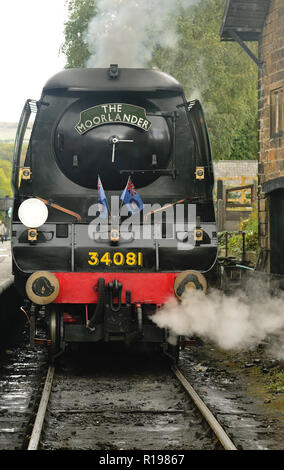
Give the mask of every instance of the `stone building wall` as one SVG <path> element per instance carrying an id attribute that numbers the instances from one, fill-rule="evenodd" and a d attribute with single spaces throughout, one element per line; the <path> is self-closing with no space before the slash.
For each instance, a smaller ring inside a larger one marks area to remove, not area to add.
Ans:
<path id="1" fill-rule="evenodd" d="M 220 160 L 214 163 L 214 173 L 215 179 L 222 178 L 240 178 L 243 176 L 249 178 L 256 178 L 257 174 L 258 160 Z"/>
<path id="2" fill-rule="evenodd" d="M 268 200 L 261 191 L 262 184 L 270 180 L 284 176 L 284 66 L 284 0 L 271 0 L 268 14 L 264 26 L 260 41 L 260 58 L 263 62 L 259 69 L 259 179 L 259 224 L 260 246 L 263 250 L 267 250 L 269 256 L 270 245 L 269 234 L 269 225 Z"/>

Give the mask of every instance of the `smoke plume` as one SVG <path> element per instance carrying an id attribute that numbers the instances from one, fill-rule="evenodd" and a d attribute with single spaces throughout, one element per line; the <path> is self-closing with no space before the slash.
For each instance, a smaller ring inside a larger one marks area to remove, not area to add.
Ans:
<path id="1" fill-rule="evenodd" d="M 85 38 L 89 51 L 91 55 L 86 65 L 88 67 L 107 67 L 112 63 L 117 63 L 121 67 L 146 67 L 151 59 L 153 50 L 156 45 L 172 48 L 177 44 L 176 20 L 180 6 L 188 8 L 199 0 L 97 0 L 97 14 L 90 20 Z"/>
<path id="2" fill-rule="evenodd" d="M 169 328 L 171 338 L 177 335 L 192 336 L 196 335 L 205 340 L 210 340 L 223 349 L 230 350 L 252 349 L 273 334 L 274 355 L 284 359 L 284 350 L 282 341 L 284 325 L 284 293 L 277 296 L 271 296 L 266 287 L 261 283 L 252 283 L 250 292 L 240 291 L 232 295 L 226 295 L 222 292 L 214 289 L 206 294 L 200 291 L 189 291 L 181 304 L 174 300 L 169 301 L 162 310 L 152 316 L 152 320 L 161 328 Z"/>

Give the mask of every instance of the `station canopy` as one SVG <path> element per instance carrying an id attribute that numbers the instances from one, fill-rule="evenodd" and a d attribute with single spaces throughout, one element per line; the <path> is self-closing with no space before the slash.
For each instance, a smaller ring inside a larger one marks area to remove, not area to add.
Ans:
<path id="1" fill-rule="evenodd" d="M 234 33 L 236 33 L 242 41 L 258 41 L 260 35 L 269 9 L 270 0 L 227 0 L 224 11 L 220 33 L 221 40 L 226 41 L 235 41 Z"/>

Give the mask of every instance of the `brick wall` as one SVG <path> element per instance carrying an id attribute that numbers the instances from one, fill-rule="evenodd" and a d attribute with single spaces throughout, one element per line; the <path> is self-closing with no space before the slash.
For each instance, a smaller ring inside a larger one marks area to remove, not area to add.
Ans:
<path id="1" fill-rule="evenodd" d="M 259 163 L 259 184 L 262 185 L 263 183 L 272 179 L 284 176 L 284 140 L 283 136 L 271 137 L 271 117 L 270 113 L 271 107 L 271 92 L 279 88 L 284 87 L 284 0 L 271 0 L 269 10 L 260 42 L 260 58 L 263 62 L 259 74 Z M 269 227 L 268 206 L 266 198 L 260 192 L 259 207 L 259 223 L 260 245 L 262 249 L 269 251 L 270 247 L 269 238 Z"/>

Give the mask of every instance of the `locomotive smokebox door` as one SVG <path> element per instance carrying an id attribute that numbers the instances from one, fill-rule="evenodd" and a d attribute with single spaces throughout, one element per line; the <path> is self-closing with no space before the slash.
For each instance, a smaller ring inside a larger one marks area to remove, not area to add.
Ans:
<path id="1" fill-rule="evenodd" d="M 172 146 L 172 120 L 160 114 L 151 100 L 135 97 L 136 104 L 119 102 L 120 96 L 114 94 L 113 99 L 117 98 L 116 102 L 99 102 L 97 97 L 82 97 L 71 105 L 62 116 L 55 131 L 54 148 L 58 164 L 63 173 L 72 181 L 86 188 L 96 189 L 97 179 L 93 176 L 99 174 L 105 190 L 119 190 L 124 189 L 130 171 L 136 171 L 135 178 L 135 184 L 136 188 L 142 187 L 155 181 L 159 176 L 153 172 L 153 158 L 154 154 L 157 167 L 162 170 L 166 169 L 171 158 Z M 143 174 L 139 173 L 141 169 L 145 170 Z"/>

